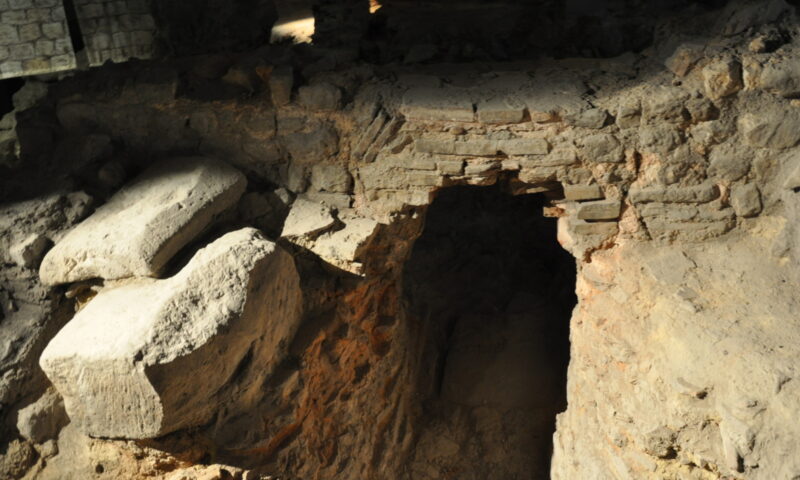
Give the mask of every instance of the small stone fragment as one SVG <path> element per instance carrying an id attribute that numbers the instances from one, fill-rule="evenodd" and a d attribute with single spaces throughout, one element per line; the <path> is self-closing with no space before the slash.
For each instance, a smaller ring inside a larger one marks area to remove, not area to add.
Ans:
<path id="1" fill-rule="evenodd" d="M 665 62 L 665 66 L 676 75 L 680 77 L 686 76 L 693 67 L 703 56 L 703 46 L 696 44 L 681 44 L 675 51 Z"/>
<path id="2" fill-rule="evenodd" d="M 285 221 L 281 237 L 288 237 L 312 236 L 329 228 L 335 224 L 335 219 L 331 213 L 329 208 L 318 203 L 299 198 L 294 203 Z"/>
<path id="3" fill-rule="evenodd" d="M 47 237 L 41 234 L 31 234 L 22 241 L 11 247 L 10 251 L 11 259 L 18 265 L 28 268 L 37 268 L 40 262 L 45 253 L 52 243 Z"/>
<path id="4" fill-rule="evenodd" d="M 349 192 L 352 186 L 353 179 L 347 168 L 341 165 L 314 165 L 311 171 L 311 186 L 318 191 L 324 191 L 336 193 L 345 193 Z"/>
<path id="5" fill-rule="evenodd" d="M 755 216 L 759 214 L 762 208 L 760 193 L 756 185 L 752 183 L 733 187 L 731 194 L 731 205 L 738 216 L 747 218 Z"/>
<path id="6" fill-rule="evenodd" d="M 717 100 L 735 93 L 743 88 L 742 75 L 742 68 L 740 63 L 731 59 L 722 59 L 713 62 L 703 68 L 702 72 L 706 93 L 712 100 Z"/>

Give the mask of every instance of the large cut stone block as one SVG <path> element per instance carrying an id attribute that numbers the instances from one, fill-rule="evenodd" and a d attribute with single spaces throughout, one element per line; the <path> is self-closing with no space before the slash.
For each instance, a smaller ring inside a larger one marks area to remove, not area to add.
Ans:
<path id="1" fill-rule="evenodd" d="M 246 187 L 246 179 L 241 173 L 228 165 L 203 158 L 177 158 L 156 166 L 122 189 L 92 215 L 65 236 L 43 259 L 40 269 L 40 275 L 43 282 L 50 285 L 77 281 L 93 278 L 115 279 L 137 276 L 157 276 L 168 261 L 183 247 L 211 224 L 218 215 L 236 204 Z"/>
<path id="2" fill-rule="evenodd" d="M 120 287 L 103 290 L 58 333 L 45 349 L 40 359 L 41 367 L 63 397 L 68 417 L 84 432 L 92 436 L 137 439 L 157 437 L 179 429 L 206 424 L 218 410 L 228 415 L 241 414 L 253 405 L 246 405 L 283 357 L 300 321 L 302 301 L 298 275 L 291 256 L 250 227 L 226 235 L 199 251 L 177 275 L 163 280 L 139 279 Z"/>

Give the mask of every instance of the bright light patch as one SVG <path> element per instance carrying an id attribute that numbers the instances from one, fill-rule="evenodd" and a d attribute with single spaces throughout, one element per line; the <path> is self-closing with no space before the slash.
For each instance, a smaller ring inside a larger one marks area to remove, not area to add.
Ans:
<path id="1" fill-rule="evenodd" d="M 315 27 L 314 16 L 307 17 L 299 19 L 275 24 L 272 28 L 270 42 L 273 43 L 279 42 L 290 38 L 294 43 L 311 43 Z"/>
<path id="2" fill-rule="evenodd" d="M 378 0 L 370 0 L 370 5 L 369 9 L 370 13 L 374 13 L 382 7 L 382 6 Z"/>

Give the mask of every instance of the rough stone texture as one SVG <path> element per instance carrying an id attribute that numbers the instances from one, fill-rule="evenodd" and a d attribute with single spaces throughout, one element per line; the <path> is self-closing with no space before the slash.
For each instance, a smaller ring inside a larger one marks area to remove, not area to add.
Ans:
<path id="1" fill-rule="evenodd" d="M 760 214 L 762 207 L 760 193 L 757 186 L 753 184 L 747 184 L 734 187 L 731 193 L 731 205 L 738 216 L 745 217 L 750 217 Z"/>
<path id="2" fill-rule="evenodd" d="M 787 348 L 787 336 L 796 336 L 790 290 L 795 273 L 771 257 L 751 254 L 768 248 L 777 231 L 766 222 L 765 237 L 750 236 L 723 244 L 717 241 L 691 247 L 679 246 L 648 248 L 626 244 L 595 256 L 591 265 L 583 268 L 578 281 L 578 293 L 588 300 L 579 306 L 572 320 L 572 354 L 569 375 L 570 407 L 558 419 L 552 478 L 791 478 L 799 469 L 792 447 L 780 440 L 798 436 L 796 423 L 790 420 L 797 403 L 792 391 L 794 364 L 789 356 L 767 354 L 776 344 Z M 648 394 L 625 395 L 623 384 L 635 380 L 647 385 Z M 631 307 L 639 311 L 634 324 L 619 321 Z M 623 276 L 621 272 L 645 266 L 642 276 Z M 751 302 L 751 298 L 786 298 L 778 302 Z M 638 299 L 652 299 L 646 308 Z M 756 322 L 740 322 L 742 318 L 761 319 Z M 603 431 L 604 438 L 589 433 Z"/>
<path id="3" fill-rule="evenodd" d="M 735 61 L 727 59 L 715 61 L 706 66 L 702 71 L 706 92 L 710 98 L 716 100 L 733 94 L 739 91 L 743 86 L 741 77 L 742 75 L 741 65 Z"/>
<path id="4" fill-rule="evenodd" d="M 181 428 L 201 425 L 222 409 L 222 415 L 238 414 L 248 406 L 249 397 L 274 370 L 286 352 L 286 345 L 297 329 L 301 308 L 297 274 L 291 257 L 252 229 L 244 229 L 226 235 L 199 251 L 180 273 L 166 280 L 143 280 L 102 291 L 49 343 L 40 360 L 40 365 L 62 395 L 70 418 L 83 432 L 99 437 L 154 438 Z"/>
<path id="5" fill-rule="evenodd" d="M 66 283 L 98 277 L 112 279 L 136 276 L 156 276 L 176 252 L 208 226 L 221 213 L 235 204 L 245 189 L 246 180 L 238 171 L 226 165 L 209 159 L 197 158 L 177 158 L 156 166 L 117 193 L 90 217 L 73 230 L 46 255 L 40 268 L 41 279 L 48 284 Z"/>

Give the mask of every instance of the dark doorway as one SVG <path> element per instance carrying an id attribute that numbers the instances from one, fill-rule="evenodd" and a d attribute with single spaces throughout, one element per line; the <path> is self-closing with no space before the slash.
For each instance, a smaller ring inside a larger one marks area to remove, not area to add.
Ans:
<path id="1" fill-rule="evenodd" d="M 403 285 L 410 321 L 418 324 L 423 351 L 418 364 L 422 402 L 422 421 L 410 477 L 417 479 L 449 478 L 485 480 L 548 479 L 556 414 L 566 409 L 566 375 L 569 358 L 569 320 L 575 303 L 575 260 L 556 242 L 556 221 L 542 216 L 543 199 L 540 195 L 509 196 L 500 186 L 488 187 L 452 187 L 441 192 L 427 211 L 425 228 L 405 266 Z"/>

